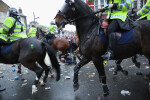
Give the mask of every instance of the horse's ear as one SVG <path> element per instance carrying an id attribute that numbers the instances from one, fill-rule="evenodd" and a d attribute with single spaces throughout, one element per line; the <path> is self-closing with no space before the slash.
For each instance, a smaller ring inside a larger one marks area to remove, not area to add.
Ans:
<path id="1" fill-rule="evenodd" d="M 66 0 L 66 2 L 67 2 L 71 5 L 73 3 L 75 3 L 75 0 Z"/>
<path id="2" fill-rule="evenodd" d="M 74 0 L 69 0 L 73 3 L 76 1 Z"/>

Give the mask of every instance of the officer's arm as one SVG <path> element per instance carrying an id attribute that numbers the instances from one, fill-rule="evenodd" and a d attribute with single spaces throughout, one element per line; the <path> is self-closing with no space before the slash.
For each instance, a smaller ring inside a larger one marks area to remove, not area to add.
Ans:
<path id="1" fill-rule="evenodd" d="M 113 5 L 112 9 L 115 9 L 123 11 L 128 11 L 130 9 L 133 2 L 133 0 L 127 0 L 123 3 L 113 3 Z"/>
<path id="2" fill-rule="evenodd" d="M 0 28 L 0 33 L 4 34 L 8 34 L 9 31 L 14 24 L 15 21 L 10 17 L 7 17 L 2 26 L 2 28 Z"/>
<path id="3" fill-rule="evenodd" d="M 139 16 L 142 16 L 148 13 L 149 11 L 150 13 L 150 0 L 148 0 L 144 6 L 143 5 L 142 9 L 137 12 L 138 17 Z"/>

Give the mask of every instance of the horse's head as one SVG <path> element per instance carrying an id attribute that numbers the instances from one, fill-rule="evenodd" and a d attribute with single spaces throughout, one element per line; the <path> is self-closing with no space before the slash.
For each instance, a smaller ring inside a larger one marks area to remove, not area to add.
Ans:
<path id="1" fill-rule="evenodd" d="M 63 28 L 66 24 L 70 23 L 69 24 L 75 23 L 76 25 L 79 24 L 79 26 L 82 22 L 82 25 L 85 21 L 86 23 L 87 21 L 88 25 L 91 24 L 93 19 L 92 18 L 97 17 L 93 14 L 94 17 L 89 17 L 89 14 L 95 13 L 93 11 L 84 1 L 80 0 L 65 0 L 65 1 L 62 7 L 58 12 L 55 18 L 55 22 L 58 28 Z M 91 20 L 89 21 L 88 17 L 89 18 L 91 18 Z"/>
<path id="2" fill-rule="evenodd" d="M 74 6 L 75 2 L 74 0 L 65 0 L 65 2 L 62 7 L 58 12 L 55 18 L 55 22 L 58 28 L 59 26 L 59 28 L 62 27 L 63 27 L 72 20 L 74 19 L 75 15 L 75 4 Z"/>

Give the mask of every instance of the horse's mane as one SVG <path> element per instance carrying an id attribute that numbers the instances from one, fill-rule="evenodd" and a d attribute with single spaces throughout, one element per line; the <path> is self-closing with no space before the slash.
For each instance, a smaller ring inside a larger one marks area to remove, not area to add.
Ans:
<path id="1" fill-rule="evenodd" d="M 81 36 L 80 36 L 82 32 L 82 35 L 84 34 L 84 36 L 82 36 L 82 41 L 83 40 L 86 39 L 87 35 L 91 33 L 91 32 L 88 31 L 91 30 L 92 27 L 98 25 L 99 19 L 97 16 L 95 16 L 94 12 L 84 1 L 80 0 L 75 0 L 75 6 L 77 10 L 76 12 L 78 13 L 77 18 L 83 17 L 86 16 L 85 19 L 84 17 L 82 21 L 82 19 L 78 21 L 76 21 L 76 25 L 77 33 L 80 33 L 78 34 L 79 36 L 79 40 L 81 40 Z M 86 28 L 84 31 L 80 28 L 82 23 L 83 26 L 81 26 Z M 86 24 L 83 24 L 84 23 Z"/>
<path id="2" fill-rule="evenodd" d="M 77 6 L 78 4 L 81 11 L 82 12 L 89 13 L 90 14 L 94 12 L 84 1 L 80 0 L 75 0 L 75 1 L 77 4 Z M 81 5 L 81 6 L 80 7 L 80 5 Z"/>

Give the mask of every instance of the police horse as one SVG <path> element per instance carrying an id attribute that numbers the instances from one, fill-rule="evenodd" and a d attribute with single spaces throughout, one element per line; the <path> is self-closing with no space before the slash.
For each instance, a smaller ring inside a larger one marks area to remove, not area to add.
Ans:
<path id="1" fill-rule="evenodd" d="M 60 78 L 60 66 L 55 55 L 54 51 L 50 48 L 48 44 L 33 38 L 24 38 L 26 39 L 21 39 L 16 41 L 15 43 L 5 46 L 4 45 L 2 49 L 1 50 L 0 63 L 9 64 L 14 64 L 21 63 L 23 66 L 36 73 L 36 78 L 33 85 L 32 86 L 32 94 L 34 94 L 38 91 L 37 86 L 41 77 L 42 73 L 45 72 L 45 74 L 43 78 L 43 82 L 47 83 L 46 82 L 48 77 L 49 69 L 49 68 L 52 64 L 52 66 L 56 71 L 57 75 L 56 78 L 57 82 Z M 41 67 L 37 66 L 40 65 Z"/>
<path id="2" fill-rule="evenodd" d="M 102 85 L 104 94 L 101 97 L 101 99 L 107 99 L 107 95 L 109 95 L 109 90 L 107 86 L 105 72 L 103 64 L 103 60 L 101 57 L 106 51 L 108 46 L 109 45 L 102 40 L 102 36 L 100 33 L 101 30 L 100 25 L 101 21 L 97 16 L 96 18 L 95 14 L 91 8 L 85 3 L 81 0 L 65 0 L 65 2 L 64 4 L 57 14 L 55 18 L 55 22 L 57 26 L 61 28 L 65 26 L 66 24 L 74 22 L 76 26 L 77 33 L 79 37 L 80 45 L 81 48 L 80 48 L 83 55 L 83 59 L 75 66 L 74 71 L 74 80 L 73 78 L 74 86 L 74 90 L 76 90 L 79 88 L 78 79 L 78 73 L 81 67 L 88 63 L 88 62 L 92 60 L 98 72 L 100 81 Z M 114 51 L 114 55 L 115 60 L 122 60 L 133 56 L 137 54 L 144 54 L 150 61 L 150 49 L 149 44 L 150 46 L 150 39 L 149 41 L 150 35 L 149 33 L 150 29 L 150 21 L 139 21 L 135 28 L 131 30 L 134 37 L 129 43 L 119 45 L 119 43 L 116 47 Z M 114 35 L 116 33 L 115 31 Z"/>

